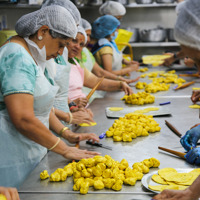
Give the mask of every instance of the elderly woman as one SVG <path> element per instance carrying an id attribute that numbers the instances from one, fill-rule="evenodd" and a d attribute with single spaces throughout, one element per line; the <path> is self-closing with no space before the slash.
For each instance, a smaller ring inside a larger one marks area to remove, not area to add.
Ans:
<path id="1" fill-rule="evenodd" d="M 59 89 L 56 95 L 54 103 L 54 111 L 57 117 L 64 122 L 66 126 L 71 126 L 68 124 L 73 124 L 88 123 L 93 122 L 93 115 L 90 109 L 78 109 L 77 106 L 81 105 L 84 100 L 80 99 L 76 103 L 74 102 L 69 102 L 68 99 L 69 76 L 69 71 L 70 73 L 71 66 L 68 62 L 68 52 L 67 48 L 64 48 L 63 56 L 58 56 L 57 58 L 49 60 L 46 66 L 47 69 L 50 75 L 54 80 L 55 84 L 59 86 Z M 44 2 L 43 0 L 42 8 L 52 5 L 59 5 L 63 7 L 68 10 L 74 19 L 76 24 L 80 24 L 81 20 L 81 18 L 80 13 L 76 7 L 71 1 L 67 0 L 45 0 Z"/>
<path id="2" fill-rule="evenodd" d="M 101 15 L 111 15 L 115 17 L 120 21 L 122 18 L 126 13 L 126 9 L 121 3 L 113 1 L 107 1 L 101 5 L 99 9 L 100 16 Z"/>
<path id="3" fill-rule="evenodd" d="M 185 55 L 193 59 L 198 65 L 200 62 L 200 39 L 199 35 L 200 23 L 200 0 L 191 0 L 185 2 L 181 8 L 176 22 L 175 29 L 175 37 L 177 41 L 181 44 L 181 49 Z M 200 137 L 200 127 L 196 125 L 196 127 L 188 131 L 185 136 L 181 139 L 181 143 L 188 152 L 186 155 L 186 161 L 192 164 L 200 164 L 200 148 L 195 148 Z M 165 190 L 160 194 L 152 198 L 158 200 L 164 199 L 167 200 L 197 200 L 200 196 L 200 175 L 192 185 L 183 191 Z"/>
<path id="4" fill-rule="evenodd" d="M 131 83 L 137 81 L 139 78 L 131 80 L 130 79 L 126 79 L 120 76 L 115 75 L 110 72 L 105 70 L 98 65 L 94 57 L 88 49 L 87 47 L 85 47 L 84 47 L 79 55 L 76 56 L 78 59 L 79 64 L 83 67 L 85 67 L 90 71 L 96 75 L 97 77 L 101 77 L 104 76 L 104 77 L 109 79 L 123 81 L 127 83 Z M 92 28 L 90 24 L 87 20 L 83 19 L 80 21 L 82 22 L 81 24 L 85 31 L 87 35 L 87 42 L 86 46 L 90 42 L 91 30 Z M 101 91 L 97 91 L 93 94 L 92 98 L 101 98 L 104 96 L 105 92 Z M 83 91 L 86 95 L 87 94 L 92 90 L 87 87 L 83 87 Z"/>
<path id="5" fill-rule="evenodd" d="M 83 28 L 79 26 L 78 29 L 78 33 L 75 40 L 74 38 L 67 47 L 68 47 L 69 55 L 69 61 L 72 65 L 71 66 L 70 78 L 69 87 L 69 98 L 73 100 L 80 97 L 85 98 L 86 96 L 82 91 L 82 89 L 83 85 L 87 87 L 92 88 L 99 82 L 100 78 L 97 77 L 92 73 L 85 68 L 86 67 L 82 68 L 81 67 L 76 59 L 74 59 L 82 50 L 82 49 L 85 45 L 87 38 L 86 34 Z M 109 91 L 124 90 L 126 94 L 131 94 L 132 90 L 125 82 L 109 80 L 110 79 L 104 79 L 98 88 L 98 90 Z"/>
<path id="6" fill-rule="evenodd" d="M 97 62 L 101 67 L 110 72 L 116 75 L 124 75 L 133 71 L 135 71 L 138 69 L 139 65 L 138 63 L 133 61 L 133 62 L 128 63 L 122 58 L 122 54 L 118 49 L 116 44 L 114 41 L 117 35 L 117 30 L 120 24 L 120 22 L 114 17 L 110 15 L 105 15 L 100 17 L 96 20 L 94 22 L 92 25 L 92 37 L 96 38 L 98 41 L 94 46 L 92 49 L 92 52 Z M 126 66 L 125 68 L 121 68 L 123 63 L 127 65 Z"/>
<path id="7" fill-rule="evenodd" d="M 0 160 L 2 161 L 0 167 L 0 185 L 4 186 L 19 187 L 24 180 L 45 155 L 48 149 L 53 151 L 61 155 L 65 158 L 72 159 L 78 159 L 91 157 L 99 153 L 90 152 L 67 146 L 60 138 L 51 133 L 50 129 L 64 137 L 70 142 L 76 142 L 83 139 L 87 139 L 99 140 L 96 136 L 88 134 L 84 135 L 74 134 L 58 120 L 51 110 L 58 87 L 53 85 L 48 73 L 45 69 L 45 61 L 62 54 L 64 48 L 69 41 L 77 35 L 77 27 L 70 13 L 62 7 L 58 6 L 49 6 L 24 16 L 24 23 L 18 24 L 17 30 L 19 35 L 13 37 L 0 48 L 0 72 L 1 76 L 0 80 L 0 97 L 1 101 L 0 112 Z"/>

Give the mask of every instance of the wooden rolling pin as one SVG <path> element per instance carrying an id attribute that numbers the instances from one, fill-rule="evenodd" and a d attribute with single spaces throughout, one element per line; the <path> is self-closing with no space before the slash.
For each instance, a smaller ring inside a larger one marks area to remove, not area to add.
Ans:
<path id="1" fill-rule="evenodd" d="M 86 97 L 88 101 L 90 98 L 96 90 L 103 80 L 104 78 L 103 76 L 96 85 L 95 87 L 94 85 L 94 87 L 87 96 L 88 97 Z"/>
<path id="2" fill-rule="evenodd" d="M 200 75 L 198 74 L 179 74 L 180 77 L 199 77 Z"/>
<path id="3" fill-rule="evenodd" d="M 176 90 L 185 88 L 195 83 L 195 81 L 190 81 L 192 82 L 189 82 L 180 86 L 174 89 Z"/>
<path id="4" fill-rule="evenodd" d="M 182 134 L 170 123 L 166 120 L 165 121 L 166 125 L 171 129 L 169 130 L 172 130 L 177 136 L 181 138 L 182 136 Z"/>
<path id="5" fill-rule="evenodd" d="M 77 142 L 75 146 L 77 148 L 81 147 L 79 146 L 79 142 Z M 75 160 L 71 161 L 74 162 L 75 162 Z"/>
<path id="6" fill-rule="evenodd" d="M 187 153 L 184 153 L 176 151 L 162 147 L 159 147 L 157 148 L 167 152 L 175 155 L 183 159 L 187 159 L 183 156 Z"/>

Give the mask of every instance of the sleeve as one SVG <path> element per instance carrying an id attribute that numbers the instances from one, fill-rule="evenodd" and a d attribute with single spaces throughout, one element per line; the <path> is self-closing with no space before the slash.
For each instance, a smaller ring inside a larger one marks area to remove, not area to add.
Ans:
<path id="1" fill-rule="evenodd" d="M 37 72 L 36 66 L 33 59 L 32 58 L 26 51 L 20 48 L 13 53 L 9 54 L 4 54 L 7 55 L 3 57 L 0 62 L 0 85 L 2 96 L 6 96 L 11 94 L 22 93 L 32 94 L 33 96 L 35 84 Z"/>
<path id="2" fill-rule="evenodd" d="M 104 47 L 102 47 L 99 51 L 99 52 L 101 56 L 105 54 L 109 54 L 113 55 L 113 51 L 112 47 L 106 46 Z"/>
<path id="3" fill-rule="evenodd" d="M 92 53 L 90 51 L 89 54 L 91 58 L 93 66 L 94 66 L 94 65 L 96 61 Z"/>
<path id="4" fill-rule="evenodd" d="M 93 73 L 91 72 L 86 68 L 84 66 L 84 79 L 86 79 Z"/>

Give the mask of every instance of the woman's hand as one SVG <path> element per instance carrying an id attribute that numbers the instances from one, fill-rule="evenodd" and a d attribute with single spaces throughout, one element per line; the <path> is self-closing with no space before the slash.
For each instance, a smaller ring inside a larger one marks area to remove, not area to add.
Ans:
<path id="1" fill-rule="evenodd" d="M 140 76 L 135 79 L 126 79 L 122 77 L 119 77 L 119 81 L 120 80 L 127 83 L 128 84 L 138 81 L 140 78 Z"/>
<path id="2" fill-rule="evenodd" d="M 74 100 L 73 100 L 79 108 L 86 107 L 86 106 L 88 102 L 87 98 L 79 98 Z"/>
<path id="3" fill-rule="evenodd" d="M 90 124 L 90 122 L 94 122 L 93 117 L 93 113 L 91 112 L 92 111 L 84 108 L 80 108 L 82 109 L 76 112 L 73 112 L 72 115 L 73 117 L 72 124 L 76 124 L 85 123 Z"/>
<path id="4" fill-rule="evenodd" d="M 96 155 L 100 155 L 100 153 L 96 152 L 95 152 L 84 150 L 79 149 L 75 147 L 67 147 L 69 148 L 65 151 L 67 152 L 64 152 L 63 156 L 68 159 L 75 160 L 80 160 L 84 158 L 86 159 L 87 158 L 91 158 L 95 156 Z"/>
<path id="5" fill-rule="evenodd" d="M 139 64 L 130 64 L 128 65 L 124 68 L 122 69 L 128 68 L 129 70 L 129 72 L 136 71 L 139 69 Z"/>
<path id="6" fill-rule="evenodd" d="M 195 64 L 194 60 L 193 60 L 189 58 L 184 58 L 184 64 L 188 67 L 193 67 Z"/>
<path id="7" fill-rule="evenodd" d="M 129 95 L 133 93 L 133 92 L 132 88 L 129 87 L 127 83 L 123 82 L 121 82 L 121 89 L 126 93 L 124 94 Z"/>
<path id="8" fill-rule="evenodd" d="M 122 63 L 126 65 L 130 65 L 135 64 L 139 65 L 139 62 L 132 60 L 133 61 L 129 61 L 125 59 L 123 59 Z"/>
<path id="9" fill-rule="evenodd" d="M 95 142 L 99 142 L 99 138 L 96 134 L 92 133 L 75 133 L 69 130 L 66 130 L 62 135 L 63 137 L 71 143 L 75 143 L 85 140 L 92 140 L 93 144 Z"/>
<path id="10" fill-rule="evenodd" d="M 191 100 L 194 104 L 195 103 L 200 100 L 200 90 L 197 90 L 192 92 Z"/>
<path id="11" fill-rule="evenodd" d="M 17 189 L 15 188 L 0 187 L 0 194 L 3 194 L 6 198 L 8 200 L 20 200 Z"/>

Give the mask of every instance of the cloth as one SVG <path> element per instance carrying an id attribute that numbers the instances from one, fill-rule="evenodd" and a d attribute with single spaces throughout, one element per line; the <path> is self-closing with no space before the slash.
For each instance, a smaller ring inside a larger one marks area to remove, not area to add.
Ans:
<path id="1" fill-rule="evenodd" d="M 126 9 L 121 3 L 114 1 L 107 1 L 101 5 L 99 9 L 100 16 L 101 15 L 107 15 L 118 16 L 122 16 L 126 14 Z"/>
<path id="2" fill-rule="evenodd" d="M 68 95 L 71 100 L 73 100 L 79 98 L 85 98 L 86 96 L 82 91 L 82 89 L 84 81 L 84 68 L 83 70 L 75 59 L 73 59 L 76 64 L 71 64 L 71 68 L 69 80 L 69 91 Z"/>
<path id="3" fill-rule="evenodd" d="M 27 37 L 31 35 L 36 33 L 42 25 L 46 25 L 52 30 L 63 35 L 68 37 L 75 38 L 77 34 L 77 26 L 73 18 L 68 10 L 67 10 L 63 7 L 55 5 L 51 6 L 48 6 L 31 13 L 29 13 L 21 17 L 17 22 L 15 26 L 15 29 L 18 35 L 22 37 Z"/>
<path id="4" fill-rule="evenodd" d="M 14 43 L 9 43 L 0 48 L 0 85 L 1 89 L 0 94 L 0 101 L 3 102 L 3 97 L 10 94 L 17 93 L 27 93 L 34 96 L 34 112 L 36 117 L 47 127 L 49 127 L 49 117 L 50 111 L 53 105 L 54 98 L 58 88 L 50 84 L 39 66 L 37 66 L 32 58 L 24 48 L 18 44 Z M 1 162 L 0 169 L 0 186 L 19 187 L 21 183 L 25 180 L 30 173 L 47 153 L 47 149 L 27 138 L 17 131 L 10 119 L 7 109 L 5 108 L 0 110 L 0 148 L 0 158 Z"/>
<path id="5" fill-rule="evenodd" d="M 81 21 L 81 25 L 84 29 L 85 31 L 93 29 L 92 28 L 92 27 L 90 23 L 86 20 L 82 18 Z"/>
<path id="6" fill-rule="evenodd" d="M 104 38 L 110 35 L 119 27 L 120 23 L 116 18 L 110 15 L 105 15 L 103 16 L 102 16 L 96 19 L 92 24 L 92 37 L 96 39 L 99 39 Z"/>
<path id="7" fill-rule="evenodd" d="M 82 58 L 83 59 L 79 60 L 79 64 L 82 66 L 84 66 L 87 70 L 91 72 L 96 61 L 95 61 L 94 57 L 89 50 L 85 47 L 84 47 L 81 53 Z M 103 98 L 105 96 L 106 92 L 102 91 L 95 91 L 93 95 L 91 97 L 89 101 L 90 104 L 95 98 Z M 83 86 L 82 90 L 85 95 L 87 96 L 91 90 L 90 88 L 86 87 Z"/>
<path id="8" fill-rule="evenodd" d="M 42 4 L 42 8 L 47 7 L 45 6 L 57 5 L 61 6 L 68 10 L 74 19 L 76 24 L 79 25 L 81 22 L 81 16 L 79 11 L 76 6 L 71 2 L 73 1 L 67 0 L 44 0 Z"/>
<path id="9" fill-rule="evenodd" d="M 198 0 L 189 0 L 184 3 L 183 2 L 178 10 L 178 14 L 177 19 L 174 30 L 174 35 L 177 42 L 183 45 L 196 49 L 200 50 L 200 39 L 199 35 L 200 25 L 200 1 Z"/>

